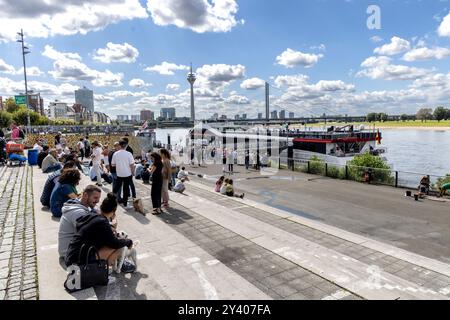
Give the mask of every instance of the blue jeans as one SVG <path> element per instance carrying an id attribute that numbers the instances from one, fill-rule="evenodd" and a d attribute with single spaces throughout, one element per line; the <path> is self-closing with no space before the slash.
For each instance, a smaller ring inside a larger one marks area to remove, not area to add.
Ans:
<path id="1" fill-rule="evenodd" d="M 51 173 L 58 170 L 62 169 L 62 168 L 61 164 L 56 164 L 54 165 L 49 167 L 42 173 Z"/>

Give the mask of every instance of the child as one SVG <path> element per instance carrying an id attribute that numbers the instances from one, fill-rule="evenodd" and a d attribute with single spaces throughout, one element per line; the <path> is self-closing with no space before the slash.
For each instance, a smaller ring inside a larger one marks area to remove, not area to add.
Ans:
<path id="1" fill-rule="evenodd" d="M 243 199 L 244 197 L 244 193 L 240 195 L 236 194 L 235 195 L 233 184 L 233 180 L 231 179 L 229 179 L 228 184 L 225 189 L 226 195 L 230 197 L 237 197 Z"/>
<path id="2" fill-rule="evenodd" d="M 226 188 L 229 182 L 229 180 L 230 179 L 226 178 L 220 188 L 220 192 L 222 195 L 226 195 Z"/>
<path id="3" fill-rule="evenodd" d="M 223 176 L 222 175 L 216 183 L 215 186 L 215 192 L 220 192 L 222 186 L 224 182 L 225 177 Z"/>

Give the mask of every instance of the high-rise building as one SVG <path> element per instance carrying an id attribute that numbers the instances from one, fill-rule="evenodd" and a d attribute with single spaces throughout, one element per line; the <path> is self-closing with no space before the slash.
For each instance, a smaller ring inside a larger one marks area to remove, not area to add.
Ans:
<path id="1" fill-rule="evenodd" d="M 258 113 L 258 118 L 259 120 L 263 118 L 263 114 L 262 113 Z"/>
<path id="2" fill-rule="evenodd" d="M 219 118 L 219 114 L 218 113 L 214 113 L 212 117 L 211 116 L 211 120 L 218 120 Z"/>
<path id="3" fill-rule="evenodd" d="M 247 114 L 242 114 L 241 120 L 242 119 L 244 120 L 247 119 Z"/>
<path id="4" fill-rule="evenodd" d="M 278 119 L 278 112 L 275 110 L 270 113 L 271 115 L 271 119 Z"/>
<path id="5" fill-rule="evenodd" d="M 160 113 L 160 117 L 166 120 L 170 120 L 175 119 L 176 115 L 175 108 L 161 108 Z"/>
<path id="6" fill-rule="evenodd" d="M 150 110 L 141 110 L 140 115 L 140 120 L 143 121 L 153 121 L 154 119 L 154 112 Z"/>
<path id="7" fill-rule="evenodd" d="M 131 121 L 136 121 L 136 122 L 140 121 L 140 115 L 131 115 Z"/>
<path id="8" fill-rule="evenodd" d="M 239 120 L 240 118 L 240 117 L 237 113 L 235 116 L 235 120 Z"/>
<path id="9" fill-rule="evenodd" d="M 84 88 L 75 91 L 75 100 L 77 104 L 81 104 L 82 105 L 88 110 L 92 112 L 94 112 L 94 100 L 93 91 L 85 87 L 82 87 Z"/>
<path id="10" fill-rule="evenodd" d="M 127 115 L 117 115 L 117 120 L 121 122 L 128 121 L 129 121 L 129 116 Z"/>
<path id="11" fill-rule="evenodd" d="M 289 118 L 291 119 L 295 118 L 295 116 L 294 112 L 289 112 Z"/>
<path id="12" fill-rule="evenodd" d="M 67 118 L 68 108 L 68 104 L 66 103 L 56 101 L 49 104 L 50 118 L 51 119 L 62 119 Z"/>
<path id="13" fill-rule="evenodd" d="M 286 118 L 286 114 L 285 110 L 281 110 L 279 113 L 279 119 L 285 119 Z"/>

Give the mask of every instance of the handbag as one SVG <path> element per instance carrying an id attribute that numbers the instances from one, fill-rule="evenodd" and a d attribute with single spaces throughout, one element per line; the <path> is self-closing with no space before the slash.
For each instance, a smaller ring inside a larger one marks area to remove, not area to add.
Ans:
<path id="1" fill-rule="evenodd" d="M 81 260 L 81 256 L 85 245 L 83 244 L 80 250 L 79 258 L 77 264 L 74 264 L 68 267 L 68 274 L 64 286 L 69 293 L 100 285 L 105 287 L 108 283 L 108 265 L 107 261 L 100 258 L 95 247 L 91 246 L 88 250 L 84 264 Z M 88 260 L 92 251 L 95 253 L 96 260 L 91 262 Z"/>

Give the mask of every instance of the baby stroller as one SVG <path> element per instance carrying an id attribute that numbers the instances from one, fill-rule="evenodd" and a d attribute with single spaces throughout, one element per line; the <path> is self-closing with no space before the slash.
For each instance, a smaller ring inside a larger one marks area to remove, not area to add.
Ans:
<path id="1" fill-rule="evenodd" d="M 24 146 L 21 142 L 23 141 L 19 140 L 15 139 L 16 140 L 12 140 L 8 141 L 6 145 L 7 165 L 12 166 L 21 166 L 28 159 L 23 155 L 24 153 Z"/>

